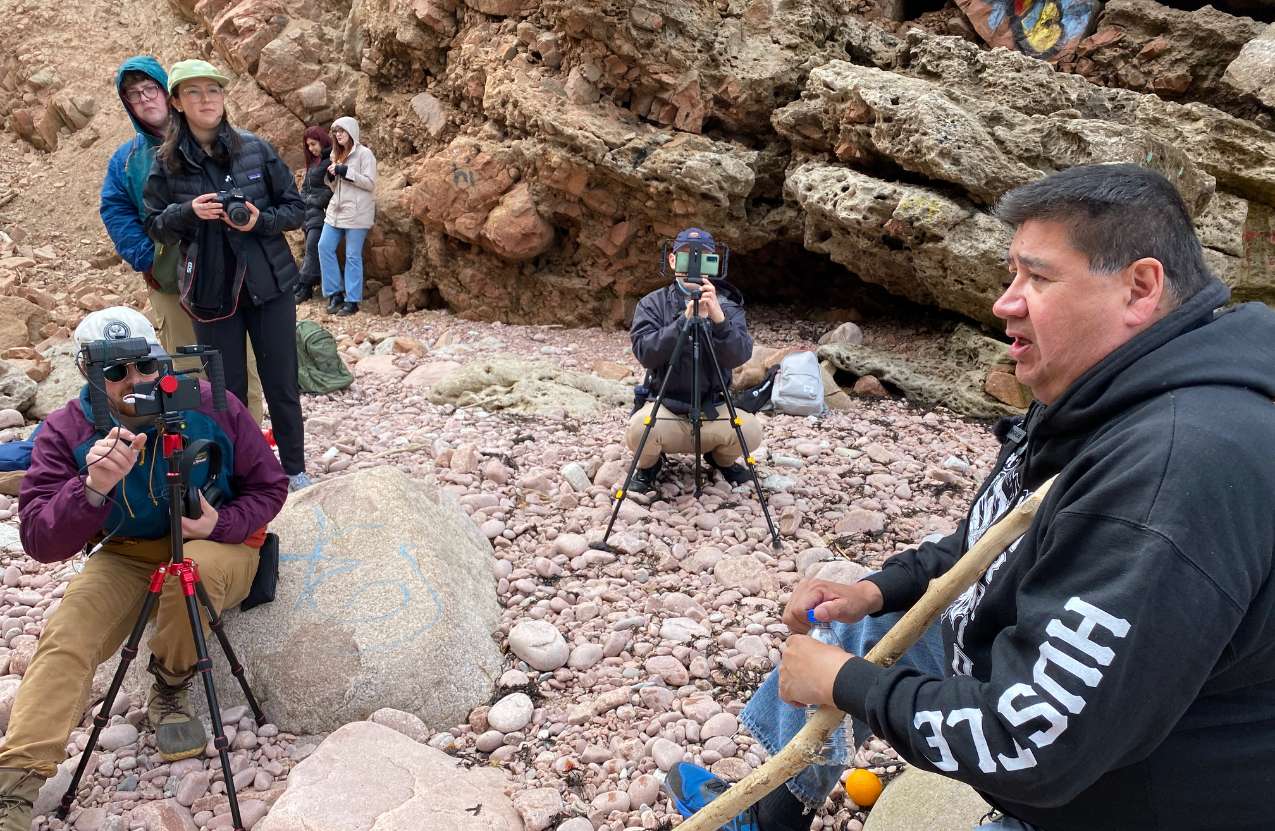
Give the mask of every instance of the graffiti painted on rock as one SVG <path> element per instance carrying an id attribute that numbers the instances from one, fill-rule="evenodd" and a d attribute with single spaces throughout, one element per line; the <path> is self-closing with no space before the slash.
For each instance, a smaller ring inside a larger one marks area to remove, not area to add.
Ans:
<path id="1" fill-rule="evenodd" d="M 381 528 L 381 524 L 361 524 L 339 527 L 319 509 L 315 508 L 317 535 L 311 550 L 306 553 L 280 553 L 280 563 L 301 563 L 303 570 L 301 585 L 292 609 L 299 612 L 309 611 L 321 615 L 326 622 L 355 628 L 362 642 L 374 632 L 390 633 L 362 646 L 365 652 L 387 651 L 414 642 L 437 624 L 442 617 L 444 604 L 436 588 L 420 568 L 420 556 L 425 553 L 413 542 L 399 543 L 396 553 L 402 562 L 392 570 L 393 576 L 383 576 L 387 570 L 384 566 L 373 571 L 369 561 L 347 554 L 351 546 L 341 545 L 342 541 L 351 534 Z M 325 594 L 321 591 L 332 579 L 347 574 L 344 582 L 350 589 Z"/>

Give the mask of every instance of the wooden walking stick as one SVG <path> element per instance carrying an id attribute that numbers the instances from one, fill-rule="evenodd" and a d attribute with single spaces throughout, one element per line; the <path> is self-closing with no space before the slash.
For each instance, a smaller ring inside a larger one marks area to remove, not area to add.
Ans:
<path id="1" fill-rule="evenodd" d="M 884 668 L 892 666 L 946 608 L 974 583 L 1000 554 L 1026 531 L 1054 481 L 1052 476 L 1029 497 L 994 525 L 942 576 L 931 581 L 925 593 L 863 658 Z M 715 831 L 806 767 L 818 761 L 820 750 L 826 738 L 846 716 L 832 706 L 823 706 L 783 749 L 680 825 L 678 831 Z"/>

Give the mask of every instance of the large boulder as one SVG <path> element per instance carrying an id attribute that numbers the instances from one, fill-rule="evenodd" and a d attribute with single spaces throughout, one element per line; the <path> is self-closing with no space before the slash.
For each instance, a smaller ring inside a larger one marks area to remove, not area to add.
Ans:
<path id="1" fill-rule="evenodd" d="M 228 635 L 270 720 L 284 730 L 299 733 L 327 732 L 386 707 L 412 713 L 431 725 L 455 724 L 490 697 L 503 660 L 492 635 L 500 622 L 489 545 L 460 509 L 438 500 L 426 486 L 392 467 L 382 466 L 326 481 L 294 494 L 270 527 L 281 539 L 280 572 L 276 600 L 247 612 L 228 615 Z M 225 697 L 237 688 L 223 661 L 218 659 L 218 686 Z"/>
<path id="2" fill-rule="evenodd" d="M 887 786 L 869 814 L 863 831 L 932 831 L 936 829 L 974 828 L 991 807 L 969 786 L 950 778 L 916 768 L 908 768 Z"/>
<path id="3" fill-rule="evenodd" d="M 25 412 L 34 401 L 37 393 L 37 384 L 22 369 L 4 360 L 0 360 L 0 409 Z"/>
<path id="4" fill-rule="evenodd" d="M 70 401 L 78 397 L 85 381 L 76 364 L 77 346 L 73 340 L 65 340 L 47 347 L 42 354 L 50 363 L 52 368 L 48 377 L 38 385 L 34 401 L 26 411 L 27 417 L 33 420 L 41 420 Z"/>
<path id="5" fill-rule="evenodd" d="M 343 63 L 329 59 L 337 50 L 340 33 L 311 21 L 295 20 L 290 22 L 282 34 L 262 48 L 255 77 L 257 84 L 306 123 L 327 125 L 338 116 L 353 112 L 357 82 L 355 73 Z"/>
<path id="6" fill-rule="evenodd" d="M 1005 381 L 1016 394 L 1020 389 L 1013 375 L 1005 344 L 983 336 L 966 326 L 960 326 L 944 343 L 929 345 L 920 345 L 906 356 L 862 345 L 830 344 L 819 348 L 818 355 L 839 371 L 858 377 L 872 375 L 904 393 L 908 399 L 927 406 L 942 405 L 959 414 L 974 417 L 990 417 L 1022 413 L 1031 396 L 1024 390 L 1013 406 L 1002 399 L 1016 396 L 1005 395 L 999 399 L 989 394 L 988 376 L 1006 376 Z"/>
<path id="7" fill-rule="evenodd" d="M 1137 126 L 1076 117 L 1074 113 L 1051 114 L 1025 113 L 1011 97 L 973 97 L 958 86 L 951 88 L 945 79 L 922 79 L 834 60 L 812 72 L 801 100 L 775 113 L 776 128 L 796 142 L 831 152 L 842 161 L 873 165 L 893 163 L 933 181 L 952 183 L 979 203 L 988 206 L 1008 190 L 1063 168 L 1102 162 L 1133 162 L 1158 170 L 1173 180 L 1193 213 L 1204 207 L 1214 190 L 1214 180 L 1169 139 Z M 819 125 L 812 135 L 811 122 Z"/>
<path id="8" fill-rule="evenodd" d="M 1023 55 L 1002 50 L 985 51 L 966 41 L 913 30 L 893 44 L 861 33 L 847 48 L 858 63 L 831 61 L 811 72 L 800 99 L 775 112 L 771 123 L 797 150 L 785 174 L 784 191 L 809 250 L 825 254 L 863 279 L 919 303 L 950 309 L 999 328 L 989 309 L 1000 291 L 1010 229 L 991 216 L 989 207 L 1006 189 L 1066 167 L 1093 162 L 1134 161 L 1165 173 L 1177 185 L 1201 229 L 1208 266 L 1246 298 L 1268 300 L 1275 296 L 1264 285 L 1265 255 L 1255 249 L 1268 229 L 1261 221 L 1275 187 L 1275 135 L 1255 123 L 1198 103 L 1180 104 L 1124 89 L 1102 87 Z M 901 168 L 910 175 L 880 178 L 880 172 Z"/>
<path id="9" fill-rule="evenodd" d="M 344 725 L 327 737 L 316 750 L 289 772 L 287 789 L 254 831 L 415 831 L 419 829 L 446 829 L 450 831 L 523 831 L 524 824 L 505 790 L 513 785 L 502 771 L 483 766 L 473 767 L 457 764 L 457 759 L 379 724 L 365 721 Z"/>
<path id="10" fill-rule="evenodd" d="M 306 125 L 295 115 L 261 88 L 251 76 L 244 74 L 232 83 L 226 94 L 227 109 L 235 125 L 240 128 L 250 130 L 270 143 L 289 167 L 295 169 L 304 165 L 303 146 L 303 135 Z"/>
<path id="11" fill-rule="evenodd" d="M 632 393 L 625 385 L 589 374 L 559 369 L 547 365 L 504 358 L 495 358 L 470 363 L 434 383 L 426 395 L 435 404 L 453 404 L 457 406 L 478 406 L 489 411 L 505 410 L 517 413 L 545 415 L 563 412 L 578 418 L 588 417 L 602 408 L 618 408 L 631 401 Z"/>
<path id="12" fill-rule="evenodd" d="M 1231 64 L 1227 67 L 1223 76 L 1223 82 L 1238 95 L 1249 97 L 1266 107 L 1275 110 L 1275 23 L 1268 26 L 1260 35 L 1247 42 Z"/>
<path id="13" fill-rule="evenodd" d="M 843 166 L 811 161 L 790 172 L 786 187 L 788 197 L 803 210 L 805 248 L 825 254 L 863 279 L 916 302 L 959 311 L 995 327 L 998 323 L 990 308 L 1003 289 L 1003 258 L 1012 237 L 1008 226 L 966 201 L 954 199 L 934 189 L 900 182 L 888 182 Z"/>
<path id="14" fill-rule="evenodd" d="M 1095 33 L 1079 44 L 1073 69 L 1091 80 L 1104 85 L 1154 93 L 1164 98 L 1208 101 L 1243 115 L 1231 106 L 1223 74 L 1245 46 L 1262 31 L 1265 25 L 1250 18 L 1232 15 L 1215 8 L 1217 2 L 1194 10 L 1177 9 L 1153 0 L 1105 0 Z"/>
<path id="15" fill-rule="evenodd" d="M 48 312 L 38 305 L 24 298 L 12 295 L 0 296 L 0 350 L 16 347 L 28 347 L 42 340 L 41 330 L 50 320 Z"/>

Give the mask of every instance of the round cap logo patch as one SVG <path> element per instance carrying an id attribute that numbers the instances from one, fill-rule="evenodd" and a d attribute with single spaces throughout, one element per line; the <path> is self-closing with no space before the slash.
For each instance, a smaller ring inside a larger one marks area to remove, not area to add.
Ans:
<path id="1" fill-rule="evenodd" d="M 131 335 L 131 331 L 125 322 L 119 320 L 112 320 L 105 325 L 103 332 L 103 339 L 128 339 Z"/>

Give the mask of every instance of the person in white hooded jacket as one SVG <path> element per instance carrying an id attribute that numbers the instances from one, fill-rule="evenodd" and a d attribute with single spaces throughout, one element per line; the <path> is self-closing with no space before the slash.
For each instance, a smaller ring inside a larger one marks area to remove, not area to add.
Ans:
<path id="1" fill-rule="evenodd" d="M 363 283 L 362 248 L 375 219 L 375 203 L 376 159 L 371 150 L 359 142 L 360 126 L 354 118 L 346 116 L 335 120 L 330 131 L 333 144 L 326 181 L 334 193 L 327 207 L 318 247 L 323 295 L 328 298 L 327 312 L 339 315 L 351 315 L 357 312 L 362 299 Z M 343 276 L 337 257 L 337 249 L 343 237 L 345 241 L 345 267 Z"/>

